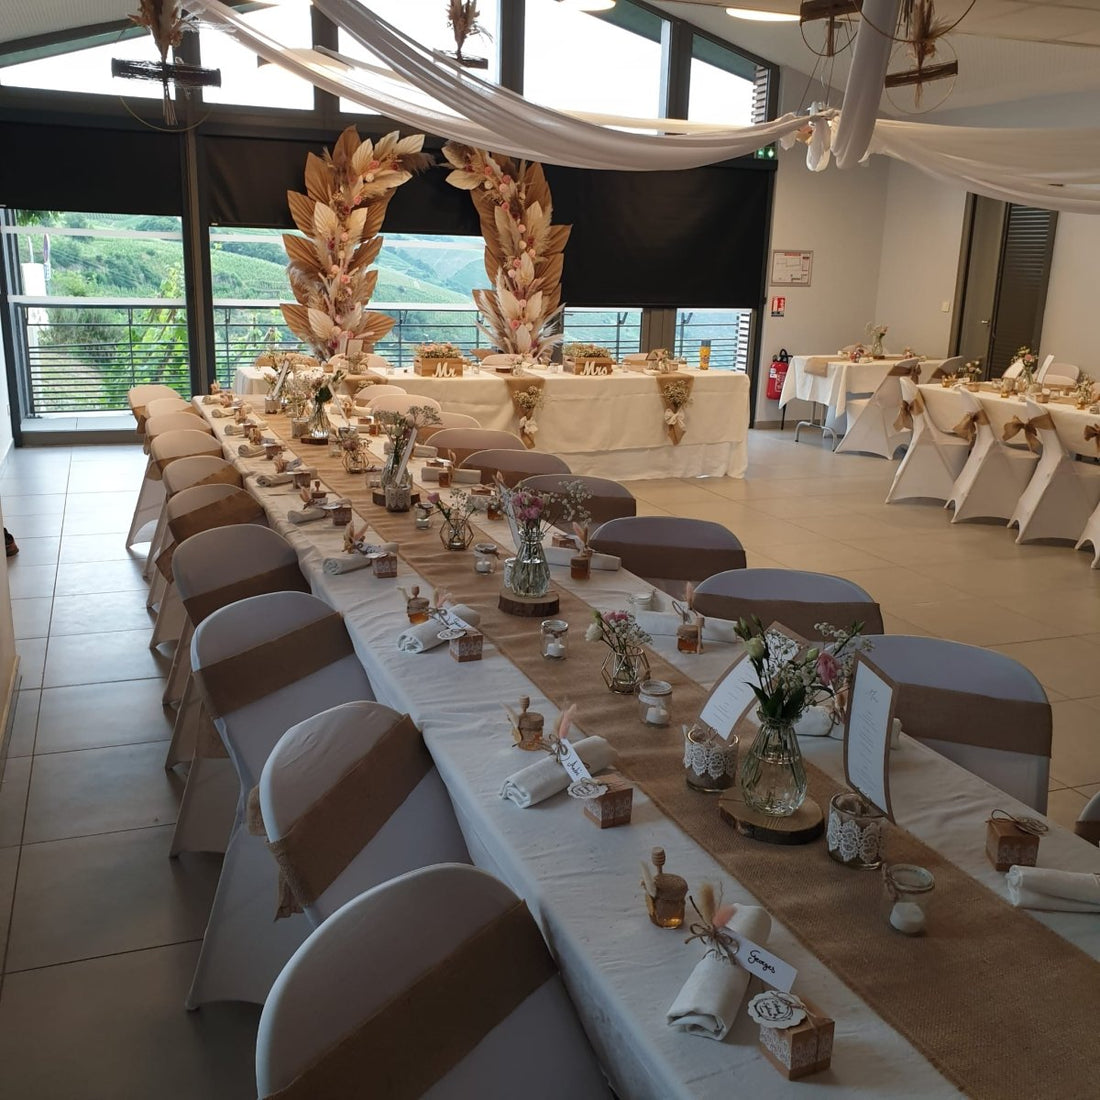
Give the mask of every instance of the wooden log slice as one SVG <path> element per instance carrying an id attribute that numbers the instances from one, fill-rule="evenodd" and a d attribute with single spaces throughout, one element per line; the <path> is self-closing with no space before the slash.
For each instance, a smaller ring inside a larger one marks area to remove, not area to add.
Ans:
<path id="1" fill-rule="evenodd" d="M 734 826 L 741 835 L 767 843 L 782 845 L 798 845 L 810 843 L 822 835 L 824 831 L 824 819 L 820 806 L 808 796 L 798 811 L 787 817 L 778 817 L 760 813 L 743 802 L 740 795 L 731 792 L 719 800 L 719 812 L 722 818 Z"/>
<path id="2" fill-rule="evenodd" d="M 551 592 L 547 596 L 539 598 L 527 598 L 519 596 L 503 588 L 498 601 L 498 608 L 505 613 L 521 617 L 536 618 L 546 618 L 555 616 L 559 613 L 560 605 L 558 596 Z"/>

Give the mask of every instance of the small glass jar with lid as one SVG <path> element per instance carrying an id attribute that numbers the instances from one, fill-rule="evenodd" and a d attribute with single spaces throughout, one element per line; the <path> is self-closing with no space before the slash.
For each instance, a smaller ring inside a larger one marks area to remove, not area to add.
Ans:
<path id="1" fill-rule="evenodd" d="M 883 867 L 883 876 L 887 895 L 892 904 L 889 915 L 889 922 L 894 929 L 906 935 L 921 935 L 925 930 L 929 897 L 935 886 L 934 876 L 927 869 L 914 864 L 894 864 Z"/>
<path id="2" fill-rule="evenodd" d="M 654 679 L 646 679 L 640 684 L 637 697 L 641 722 L 649 726 L 661 728 L 669 726 L 671 719 L 672 695 L 672 685 L 666 681 Z"/>
<path id="3" fill-rule="evenodd" d="M 567 657 L 569 625 L 567 621 L 558 619 L 550 619 L 542 622 L 540 627 L 542 656 L 549 660 L 563 660 Z"/>

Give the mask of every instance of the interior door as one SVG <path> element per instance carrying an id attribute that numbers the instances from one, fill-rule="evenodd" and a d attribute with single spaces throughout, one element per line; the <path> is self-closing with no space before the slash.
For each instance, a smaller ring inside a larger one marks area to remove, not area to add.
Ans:
<path id="1" fill-rule="evenodd" d="M 981 363 L 986 377 L 999 377 L 1014 358 L 1015 351 L 1024 344 L 1038 351 L 1058 213 L 974 196 L 967 238 L 963 298 L 956 346 L 958 354 Z"/>

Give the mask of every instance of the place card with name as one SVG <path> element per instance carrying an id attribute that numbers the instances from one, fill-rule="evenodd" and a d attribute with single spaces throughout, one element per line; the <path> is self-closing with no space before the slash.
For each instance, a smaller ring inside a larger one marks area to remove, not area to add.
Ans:
<path id="1" fill-rule="evenodd" d="M 893 821 L 889 784 L 889 754 L 896 704 L 896 685 L 884 672 L 859 652 L 852 672 L 849 707 L 844 736 L 844 756 L 845 778 L 849 785 Z"/>
<path id="2" fill-rule="evenodd" d="M 751 941 L 731 924 L 725 925 L 737 942 L 737 949 L 733 959 L 734 964 L 760 979 L 766 984 L 785 993 L 789 993 L 797 976 L 797 970 L 773 953 Z"/>

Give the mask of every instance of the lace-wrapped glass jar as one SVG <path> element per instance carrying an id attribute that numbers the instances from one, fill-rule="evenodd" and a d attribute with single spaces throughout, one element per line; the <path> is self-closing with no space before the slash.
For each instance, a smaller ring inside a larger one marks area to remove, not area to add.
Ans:
<path id="1" fill-rule="evenodd" d="M 839 863 L 858 869 L 876 869 L 881 866 L 883 849 L 884 814 L 854 792 L 840 792 L 831 798 L 827 831 L 827 849 L 830 856 Z"/>
<path id="2" fill-rule="evenodd" d="M 697 720 L 690 728 L 685 729 L 684 752 L 684 766 L 687 785 L 694 790 L 711 793 L 727 790 L 735 784 L 737 772 L 738 738 L 733 734 L 727 739 L 721 738 L 713 728 Z"/>

